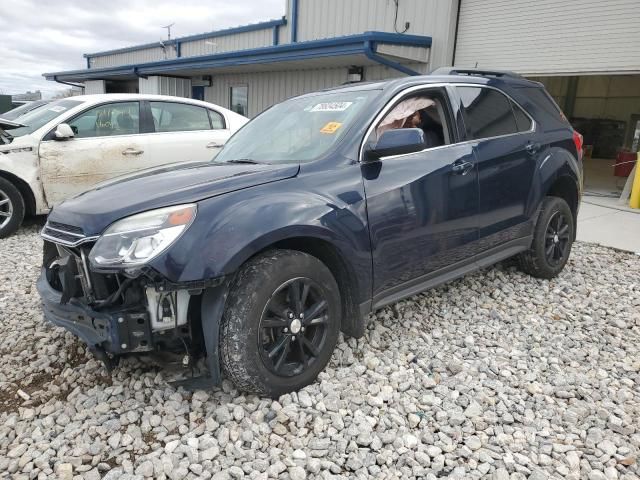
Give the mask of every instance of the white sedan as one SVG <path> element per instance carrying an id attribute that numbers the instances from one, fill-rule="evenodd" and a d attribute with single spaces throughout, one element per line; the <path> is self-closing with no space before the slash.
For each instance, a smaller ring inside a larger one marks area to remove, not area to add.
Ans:
<path id="1" fill-rule="evenodd" d="M 232 134 L 249 120 L 229 110 L 206 102 L 177 97 L 133 94 L 104 94 L 79 96 L 57 100 L 10 121 L 0 118 L 0 239 L 12 233 L 20 226 L 25 214 L 43 214 L 65 199 L 80 193 L 105 180 L 146 168 L 183 161 L 206 161 L 211 160 Z"/>

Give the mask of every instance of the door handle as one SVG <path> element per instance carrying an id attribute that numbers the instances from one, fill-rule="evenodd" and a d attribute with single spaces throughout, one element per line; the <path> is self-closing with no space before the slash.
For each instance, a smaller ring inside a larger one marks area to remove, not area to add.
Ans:
<path id="1" fill-rule="evenodd" d="M 140 155 L 145 152 L 144 151 L 133 148 L 128 148 L 123 151 L 122 152 L 123 155 L 133 155 L 135 156 Z"/>
<path id="2" fill-rule="evenodd" d="M 473 163 L 464 161 L 459 161 L 452 164 L 452 171 L 454 174 L 461 175 L 466 175 L 473 167 Z"/>
<path id="3" fill-rule="evenodd" d="M 223 145 L 216 142 L 210 142 L 210 143 L 206 145 L 206 148 L 212 149 L 213 148 L 219 148 L 223 146 Z"/>
<path id="4" fill-rule="evenodd" d="M 535 154 L 540 150 L 541 146 L 539 143 L 529 143 L 525 146 L 525 150 L 530 154 L 533 155 Z"/>

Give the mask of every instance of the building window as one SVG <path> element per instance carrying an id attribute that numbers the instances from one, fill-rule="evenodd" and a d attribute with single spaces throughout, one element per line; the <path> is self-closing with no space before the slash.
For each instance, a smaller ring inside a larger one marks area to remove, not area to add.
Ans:
<path id="1" fill-rule="evenodd" d="M 246 116 L 248 115 L 248 86 L 231 86 L 230 89 L 230 109 L 235 112 L 241 115 Z"/>

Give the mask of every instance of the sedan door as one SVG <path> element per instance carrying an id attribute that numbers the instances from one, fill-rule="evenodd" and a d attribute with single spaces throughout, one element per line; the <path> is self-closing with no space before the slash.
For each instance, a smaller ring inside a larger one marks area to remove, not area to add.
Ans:
<path id="1" fill-rule="evenodd" d="M 230 137 L 231 133 L 226 124 L 224 116 L 215 110 L 192 104 L 166 101 L 151 101 L 146 103 L 150 109 L 153 125 L 153 132 L 148 135 L 149 152 L 157 165 L 176 162 L 199 161 L 209 161 L 215 156 Z"/>
<path id="2" fill-rule="evenodd" d="M 476 252 L 478 199 L 479 201 L 477 170 L 472 146 L 466 143 L 456 144 L 457 133 L 445 89 L 419 90 L 418 95 L 425 94 L 435 101 L 444 131 L 441 144 L 418 152 L 383 158 L 375 161 L 366 161 L 362 165 L 373 259 L 374 275 L 373 302 L 376 307 L 408 294 L 422 290 L 425 283 L 470 260 Z"/>
<path id="3" fill-rule="evenodd" d="M 140 134 L 140 106 L 138 101 L 129 101 L 102 104 L 85 111 L 67 121 L 74 133 L 74 137 L 63 140 L 56 140 L 52 130 L 40 141 L 39 152 L 40 166 L 44 191 L 49 206 L 56 205 L 65 199 L 89 189 L 96 184 L 108 179 L 143 168 L 145 160 L 145 136 Z"/>

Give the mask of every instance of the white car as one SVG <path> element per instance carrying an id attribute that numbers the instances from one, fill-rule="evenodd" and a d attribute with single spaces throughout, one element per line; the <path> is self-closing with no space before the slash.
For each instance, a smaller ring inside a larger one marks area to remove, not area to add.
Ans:
<path id="1" fill-rule="evenodd" d="M 246 123 L 249 119 L 227 109 L 206 102 L 177 97 L 133 94 L 105 94 L 78 96 L 57 100 L 10 121 L 0 118 L 0 239 L 12 233 L 20 226 L 25 214 L 43 214 L 65 199 L 80 193 L 105 180 L 142 169 L 175 162 L 211 160 L 233 133 Z"/>

